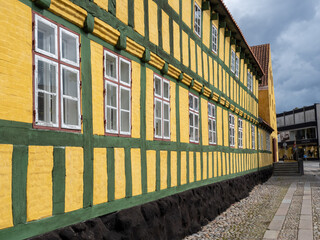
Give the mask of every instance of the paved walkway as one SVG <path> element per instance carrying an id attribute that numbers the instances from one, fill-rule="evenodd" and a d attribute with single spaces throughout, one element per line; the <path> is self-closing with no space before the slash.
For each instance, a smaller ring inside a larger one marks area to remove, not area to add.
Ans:
<path id="1" fill-rule="evenodd" d="M 317 210 L 316 205 L 317 199 L 312 200 L 312 190 L 317 191 L 319 188 L 320 181 L 319 170 L 319 162 L 305 162 L 305 175 L 300 177 L 287 177 L 292 180 L 292 182 L 275 215 L 268 227 L 263 239 L 286 239 L 287 236 L 289 239 L 308 240 L 319 239 L 317 232 L 318 225 L 316 213 Z M 295 203 L 295 199 L 298 195 L 302 196 L 302 201 L 300 211 L 296 211 L 291 214 L 289 210 Z M 290 225 L 284 224 L 293 218 L 297 220 Z M 291 233 L 293 231 L 297 232 L 294 239 Z M 299 187 L 304 189 L 300 189 L 300 195 L 298 192 Z"/>

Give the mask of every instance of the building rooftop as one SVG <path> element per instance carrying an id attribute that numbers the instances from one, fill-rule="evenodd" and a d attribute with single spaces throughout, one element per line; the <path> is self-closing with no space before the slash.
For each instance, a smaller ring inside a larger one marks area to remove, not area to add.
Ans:
<path id="1" fill-rule="evenodd" d="M 270 49 L 270 44 L 262 44 L 264 45 L 251 46 L 251 49 L 258 60 L 264 72 L 264 76 L 261 79 L 261 83 L 259 83 L 259 87 L 268 86 L 268 71 L 269 59 L 270 53 L 269 55 Z"/>

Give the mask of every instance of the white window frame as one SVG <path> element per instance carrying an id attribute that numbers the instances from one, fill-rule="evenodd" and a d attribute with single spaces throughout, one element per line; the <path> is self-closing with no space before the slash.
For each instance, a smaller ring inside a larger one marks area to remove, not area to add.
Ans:
<path id="1" fill-rule="evenodd" d="M 235 59 L 235 75 L 238 79 L 239 77 L 239 58 L 236 54 Z"/>
<path id="2" fill-rule="evenodd" d="M 170 81 L 158 75 L 154 74 L 154 138 L 157 139 L 162 140 L 160 139 L 169 140 L 171 139 L 171 116 L 170 109 L 171 111 L 170 104 Z M 168 105 L 168 111 L 169 109 L 168 118 L 169 125 L 168 126 L 169 133 L 169 136 L 164 136 L 164 125 L 166 120 L 164 118 L 164 105 Z M 160 102 L 161 106 L 161 118 L 156 117 L 156 101 Z M 157 119 L 161 121 L 161 135 L 157 135 L 155 125 L 156 127 L 156 121 Z M 160 81 L 161 91 L 160 95 L 156 94 L 155 87 L 156 89 L 156 79 Z M 167 99 L 164 95 L 164 84 L 168 84 L 168 97 Z"/>
<path id="3" fill-rule="evenodd" d="M 212 25 L 212 51 L 215 53 L 217 53 L 218 47 L 218 31 L 215 25 L 213 23 Z"/>
<path id="4" fill-rule="evenodd" d="M 216 122 L 216 109 L 215 105 L 209 102 L 208 103 L 208 125 L 211 125 L 211 132 L 208 128 L 209 138 L 209 144 L 211 144 L 215 145 L 217 142 Z M 209 108 L 211 108 L 211 116 L 209 113 Z M 212 141 L 210 141 L 210 134 L 211 136 Z"/>
<path id="5" fill-rule="evenodd" d="M 65 62 L 66 63 L 74 66 L 79 67 L 80 59 L 79 55 L 79 51 L 76 51 L 76 62 L 74 62 L 62 57 L 62 33 L 64 33 L 75 38 L 76 40 L 76 49 L 79 49 L 79 36 L 73 33 L 68 31 L 65 29 L 60 27 L 60 40 L 59 38 L 60 46 L 60 53 L 61 61 Z"/>
<path id="6" fill-rule="evenodd" d="M 189 123 L 189 141 L 192 143 L 199 143 L 199 134 L 200 136 L 199 127 L 200 121 L 199 116 L 199 97 L 191 93 L 189 93 L 189 95 L 188 102 L 191 95 L 192 99 L 193 106 L 191 107 L 189 103 L 189 119 L 191 114 L 192 115 L 193 121 L 193 126 L 190 125 L 190 120 Z M 198 127 L 195 127 L 195 119 L 197 115 L 198 121 Z M 190 130 L 191 126 L 193 129 L 193 138 L 191 138 Z M 197 129 L 198 131 L 198 137 L 196 140 L 195 133 Z M 198 103 L 197 108 L 195 108 L 195 101 L 197 101 Z"/>
<path id="7" fill-rule="evenodd" d="M 35 121 L 36 125 L 43 126 L 51 127 L 55 127 L 55 128 L 59 127 L 59 100 L 59 78 L 58 74 L 59 68 L 59 64 L 56 62 L 40 56 L 36 55 L 34 60 L 35 62 L 35 74 L 34 72 L 35 78 L 34 94 L 35 108 L 35 113 L 36 111 L 35 117 Z M 52 94 L 43 90 L 38 89 L 38 64 L 37 64 L 39 60 L 49 63 L 51 65 L 55 65 L 56 69 L 56 93 Z M 38 113 L 38 98 L 39 92 L 42 92 L 47 94 L 54 95 L 56 98 L 56 123 L 57 124 L 44 122 L 39 120 Z"/>
<path id="8" fill-rule="evenodd" d="M 234 50 L 232 50 L 231 53 L 231 66 L 230 66 L 232 74 L 233 73 L 235 73 L 235 55 L 236 55 Z"/>
<path id="9" fill-rule="evenodd" d="M 201 38 L 201 16 L 202 14 L 200 6 L 195 2 L 194 9 L 195 7 L 194 12 L 194 31 L 199 38 Z M 199 27 L 199 32 L 197 32 L 196 27 L 196 26 Z M 197 20 L 199 20 L 199 26 L 196 25 L 198 25 Z M 199 15 L 196 13 L 199 12 Z"/>
<path id="10" fill-rule="evenodd" d="M 229 143 L 230 147 L 235 147 L 235 123 L 235 119 L 233 114 L 229 114 Z"/>
<path id="11" fill-rule="evenodd" d="M 132 94 L 132 87 L 131 89 L 132 81 L 132 65 L 130 61 L 124 58 L 120 55 L 118 55 L 104 48 L 104 74 L 105 88 L 104 92 L 105 101 L 104 105 L 105 117 L 105 134 L 111 134 L 119 136 L 131 137 L 132 125 L 132 121 L 131 123 L 132 117 L 131 115 L 132 111 L 132 104 L 131 100 Z M 110 108 L 115 109 L 115 107 L 107 105 L 107 84 L 115 86 L 117 93 L 116 92 L 117 104 L 116 109 L 117 113 L 117 117 L 116 130 L 107 129 L 108 119 L 107 109 Z M 107 56 L 110 56 L 116 59 L 116 78 L 107 75 L 106 64 Z M 129 91 L 129 111 L 121 108 L 121 89 L 125 89 Z M 121 61 L 127 63 L 129 66 L 129 83 L 121 81 Z M 123 131 L 121 128 L 121 112 L 129 112 L 129 125 L 128 127 L 129 131 Z"/>
<path id="12" fill-rule="evenodd" d="M 255 149 L 255 126 L 253 125 L 251 125 L 251 129 L 252 139 L 252 149 Z"/>
<path id="13" fill-rule="evenodd" d="M 253 85 L 252 87 L 253 83 L 253 76 L 249 69 L 248 68 L 247 81 L 247 85 L 249 86 L 247 86 L 250 91 L 252 92 L 253 90 Z"/>
<path id="14" fill-rule="evenodd" d="M 238 144 L 239 148 L 243 148 L 243 123 L 242 119 L 239 118 L 238 121 Z"/>

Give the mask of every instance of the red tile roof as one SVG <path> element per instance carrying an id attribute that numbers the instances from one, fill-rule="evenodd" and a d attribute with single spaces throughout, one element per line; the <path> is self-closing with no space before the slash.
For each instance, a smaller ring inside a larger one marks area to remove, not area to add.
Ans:
<path id="1" fill-rule="evenodd" d="M 252 46 L 251 49 L 260 63 L 260 64 L 262 67 L 265 74 L 261 79 L 261 84 L 259 84 L 259 87 L 266 86 L 268 86 L 268 74 L 270 50 L 270 44 L 264 44 L 262 45 Z"/>

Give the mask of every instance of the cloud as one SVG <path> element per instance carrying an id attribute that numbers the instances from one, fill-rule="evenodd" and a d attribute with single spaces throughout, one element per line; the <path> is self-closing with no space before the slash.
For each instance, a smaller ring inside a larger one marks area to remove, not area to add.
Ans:
<path id="1" fill-rule="evenodd" d="M 320 37 L 320 28 L 318 25 L 320 21 L 320 2 L 316 0 L 301 1 L 299 0 L 284 0 L 280 1 L 276 0 L 225 0 L 225 2 L 241 29 L 250 45 L 256 45 L 266 43 L 271 43 L 275 91 L 277 112 L 281 112 L 304 106 L 311 105 L 316 102 L 320 102 L 320 44 L 317 42 Z"/>

